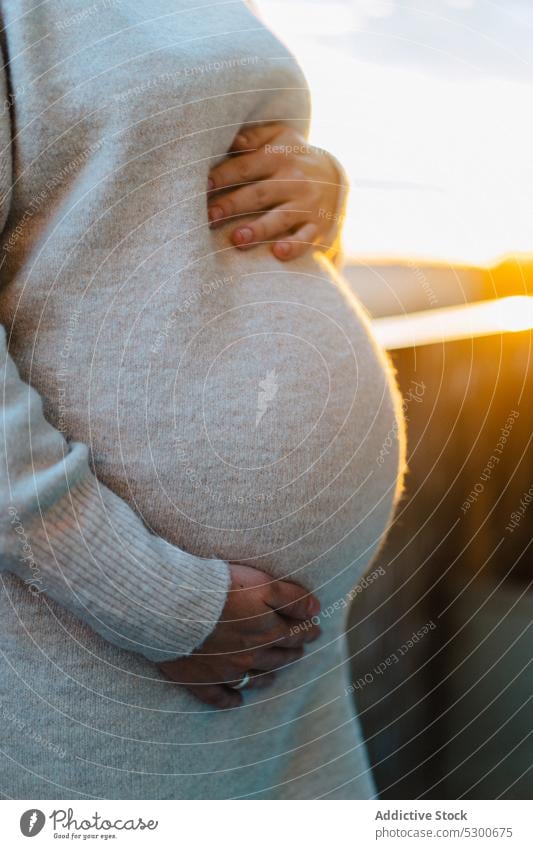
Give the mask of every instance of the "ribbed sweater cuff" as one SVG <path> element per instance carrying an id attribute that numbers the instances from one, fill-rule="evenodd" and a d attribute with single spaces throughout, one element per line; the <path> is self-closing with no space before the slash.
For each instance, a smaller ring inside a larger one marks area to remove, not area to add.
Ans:
<path id="1" fill-rule="evenodd" d="M 86 622 L 106 639 L 121 648 L 137 652 L 154 661 L 162 661 L 189 654 L 205 640 L 220 617 L 229 587 L 229 568 L 227 562 L 200 558 L 186 553 L 150 533 L 128 505 L 101 484 L 89 473 L 41 515 L 32 516 L 24 530 L 31 548 L 31 558 L 26 560 L 28 580 L 38 592 L 44 592 Z M 16 572 L 22 577 L 19 563 Z"/>

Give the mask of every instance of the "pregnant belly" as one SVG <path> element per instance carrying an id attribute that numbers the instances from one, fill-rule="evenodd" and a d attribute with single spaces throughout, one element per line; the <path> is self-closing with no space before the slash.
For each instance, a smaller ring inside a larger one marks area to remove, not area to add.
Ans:
<path id="1" fill-rule="evenodd" d="M 372 557 L 387 525 L 396 493 L 400 458 L 395 392 L 385 359 L 375 346 L 359 306 L 321 254 L 312 255 L 286 265 L 275 260 L 266 246 L 243 254 L 227 246 L 223 232 L 215 235 L 215 250 L 164 288 L 133 277 L 118 293 L 93 285 L 86 311 L 71 330 L 71 311 L 65 298 L 50 305 L 51 319 L 42 322 L 31 380 L 48 399 L 47 415 L 73 439 L 89 443 L 97 476 L 132 505 L 154 532 L 192 553 L 250 562 L 277 576 L 291 576 L 333 601 L 349 590 Z M 56 346 L 46 342 L 47 329 L 63 321 L 66 357 L 56 357 Z"/>
<path id="2" fill-rule="evenodd" d="M 323 598 L 339 598 L 369 563 L 388 523 L 397 485 L 399 454 L 394 392 L 386 361 L 373 344 L 363 315 L 326 260 L 316 255 L 286 266 L 274 259 L 266 248 L 243 255 L 232 249 L 217 254 L 217 274 L 185 301 L 151 337 L 147 369 L 122 369 L 116 385 L 116 429 L 101 421 L 91 437 L 101 476 L 135 506 L 153 530 L 189 551 L 200 555 L 245 560 L 279 576 L 290 576 L 322 592 Z M 131 346 L 139 346 L 139 335 L 132 336 Z"/>

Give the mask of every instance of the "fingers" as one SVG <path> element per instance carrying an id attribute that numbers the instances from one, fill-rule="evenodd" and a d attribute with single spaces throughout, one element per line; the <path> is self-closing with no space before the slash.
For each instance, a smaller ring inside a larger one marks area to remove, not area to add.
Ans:
<path id="1" fill-rule="evenodd" d="M 265 689 L 270 686 L 275 680 L 275 674 L 271 672 L 264 672 L 257 670 L 252 670 L 250 674 L 250 680 L 244 689 Z"/>
<path id="2" fill-rule="evenodd" d="M 197 660 L 192 656 L 160 664 L 159 668 L 168 680 L 187 689 L 201 702 L 221 709 L 236 707 L 243 703 L 239 692 L 219 683 L 210 683 L 214 680 L 202 662 Z"/>
<path id="3" fill-rule="evenodd" d="M 263 671 L 255 669 L 250 672 L 250 679 L 241 690 L 236 690 L 230 686 L 216 685 L 188 686 L 187 689 L 200 701 L 213 707 L 220 709 L 229 709 L 241 706 L 243 702 L 243 691 L 248 690 L 262 690 L 272 685 L 275 679 L 274 673 L 267 671 Z"/>
<path id="4" fill-rule="evenodd" d="M 307 620 L 301 624 L 297 623 L 287 631 L 286 628 L 280 638 L 273 641 L 273 646 L 285 648 L 298 648 L 315 641 L 321 634 L 321 628 L 317 625 L 313 624 Z"/>
<path id="5" fill-rule="evenodd" d="M 279 613 L 284 616 L 294 619 L 300 619 L 304 620 L 312 617 L 318 614 L 320 610 L 320 603 L 316 596 L 309 593 L 302 587 L 289 581 L 282 580 L 274 581 L 270 584 L 269 604 Z"/>
<path id="6" fill-rule="evenodd" d="M 242 680 L 242 676 L 230 681 L 226 684 L 194 683 L 181 684 L 196 698 L 203 703 L 219 709 L 229 709 L 241 706 L 243 702 L 241 691 L 251 689 L 264 689 L 273 683 L 275 676 L 271 670 L 290 662 L 287 658 L 283 664 L 279 662 L 274 655 L 270 660 L 265 663 L 265 671 L 259 667 L 248 672 L 250 679 L 241 690 L 233 688 L 235 684 Z M 167 678 L 175 683 L 179 683 L 173 674 L 168 674 L 169 670 L 162 669 Z M 290 654 L 288 650 L 280 650 L 285 656 Z M 295 652 L 290 659 L 296 659 Z M 260 657 L 259 662 L 263 662 Z"/>
<path id="7" fill-rule="evenodd" d="M 210 192 L 258 180 L 262 180 L 272 176 L 275 162 L 274 157 L 262 148 L 253 152 L 227 158 L 217 165 L 209 173 L 208 188 Z"/>
<path id="8" fill-rule="evenodd" d="M 204 703 L 220 709 L 227 709 L 237 707 L 241 705 L 243 700 L 241 692 L 230 687 L 222 685 L 188 685 L 187 688 L 198 700 Z"/>
<path id="9" fill-rule="evenodd" d="M 253 668 L 247 673 L 249 678 L 243 686 L 237 688 L 237 692 L 241 692 L 250 689 L 263 689 L 271 685 L 275 679 L 275 673 Z M 228 682 L 228 686 L 231 688 L 235 688 L 243 679 L 242 677 L 235 681 Z"/>
<path id="10" fill-rule="evenodd" d="M 247 150 L 254 150 L 266 144 L 275 138 L 279 131 L 279 125 L 270 124 L 244 128 L 236 135 L 229 150 L 236 152 L 241 152 Z"/>
<path id="11" fill-rule="evenodd" d="M 272 251 L 277 258 L 282 261 L 288 261 L 301 256 L 311 249 L 318 235 L 318 228 L 315 223 L 309 222 L 303 226 L 292 235 L 285 236 L 282 240 L 275 243 L 272 247 Z"/>
<path id="12" fill-rule="evenodd" d="M 291 230 L 302 223 L 310 214 L 308 210 L 296 209 L 292 203 L 285 203 L 238 228 L 233 232 L 231 237 L 234 244 L 240 248 L 247 248 L 255 244 L 271 240 Z"/>
<path id="13" fill-rule="evenodd" d="M 303 648 L 297 648 L 291 649 L 285 648 L 271 648 L 259 650 L 254 654 L 254 667 L 259 670 L 266 671 L 272 671 L 283 667 L 289 664 L 299 660 L 303 657 Z"/>
<path id="14" fill-rule="evenodd" d="M 208 216 L 212 227 L 219 225 L 231 217 L 247 213 L 261 212 L 268 208 L 281 203 L 287 199 L 287 191 L 283 181 L 261 181 L 243 187 L 231 192 L 211 198 L 208 204 Z"/>
<path id="15" fill-rule="evenodd" d="M 327 228 L 318 211 L 334 212 L 337 207 L 339 174 L 336 165 L 319 150 L 309 146 L 304 137 L 293 128 L 279 123 L 244 127 L 237 133 L 230 149 L 237 156 L 231 156 L 212 169 L 209 188 L 211 192 L 248 183 L 258 183 L 245 194 L 235 192 L 227 193 L 225 198 L 210 196 L 209 216 L 212 227 L 233 216 L 265 211 L 263 215 L 236 228 L 231 236 L 232 243 L 241 250 L 269 241 L 273 241 L 272 252 L 277 259 L 286 262 L 302 256 L 318 243 L 320 235 Z"/>

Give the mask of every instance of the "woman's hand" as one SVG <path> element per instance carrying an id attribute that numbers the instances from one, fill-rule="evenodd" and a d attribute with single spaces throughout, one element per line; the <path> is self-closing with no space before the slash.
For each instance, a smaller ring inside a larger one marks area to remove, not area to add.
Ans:
<path id="1" fill-rule="evenodd" d="M 242 703 L 241 691 L 232 689 L 232 685 L 238 684 L 248 672 L 251 676 L 247 687 L 264 687 L 272 681 L 275 670 L 302 657 L 304 644 L 316 639 L 320 633 L 320 627 L 308 621 L 320 611 L 319 601 L 298 585 L 288 581 L 274 580 L 264 572 L 246 565 L 231 564 L 231 587 L 221 618 L 214 630 L 200 648 L 188 656 L 161 664 L 160 668 L 167 678 L 186 687 L 201 701 L 219 708 L 235 707 Z"/>
<path id="2" fill-rule="evenodd" d="M 290 260 L 302 255 L 329 230 L 336 211 L 339 188 L 339 174 L 327 152 L 309 146 L 303 136 L 296 131 L 281 124 L 269 124 L 244 129 L 235 137 L 230 152 L 234 153 L 211 170 L 208 186 L 208 214 L 211 226 L 215 227 L 234 217 L 249 214 L 249 220 L 232 231 L 231 238 L 236 247 L 245 249 L 264 242 L 271 242 L 274 255 L 281 260 Z"/>

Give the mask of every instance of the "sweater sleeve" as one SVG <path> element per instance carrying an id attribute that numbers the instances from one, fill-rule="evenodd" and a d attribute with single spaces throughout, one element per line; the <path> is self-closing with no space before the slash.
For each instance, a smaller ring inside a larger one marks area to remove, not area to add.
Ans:
<path id="1" fill-rule="evenodd" d="M 79 443 L 67 444 L 62 435 L 45 420 L 39 395 L 21 380 L 7 350 L 4 328 L 0 328 L 0 383 L 2 398 L 0 413 L 0 570 L 12 572 L 26 582 L 29 592 L 46 594 L 86 622 L 103 637 L 120 648 L 135 651 L 156 662 L 190 653 L 207 638 L 222 613 L 229 584 L 229 569 L 226 561 L 205 559 L 190 555 L 150 533 L 132 509 L 110 490 L 98 482 L 89 469 L 87 447 Z"/>
<path id="2" fill-rule="evenodd" d="M 21 379 L 9 353 L 5 329 L 0 326 L 0 571 L 11 572 L 26 582 L 29 593 L 44 593 L 76 615 L 115 646 L 140 653 L 150 660 L 161 661 L 189 654 L 206 639 L 221 615 L 229 584 L 228 563 L 217 559 L 204 559 L 188 554 L 150 533 L 130 507 L 95 478 L 89 467 L 87 446 L 77 443 L 70 444 L 45 419 L 40 396 Z M 9 211 L 11 188 L 11 124 L 8 109 L 0 115 L 0 232 L 3 228 Z M 0 70 L 0 100 L 6 104 L 5 77 Z"/>

